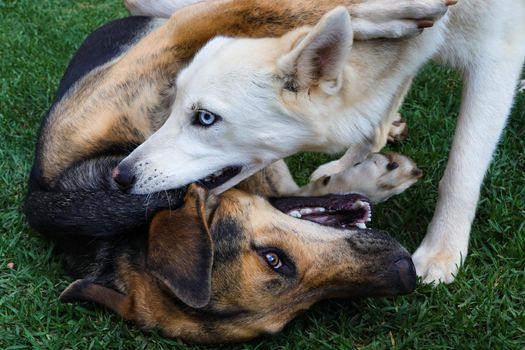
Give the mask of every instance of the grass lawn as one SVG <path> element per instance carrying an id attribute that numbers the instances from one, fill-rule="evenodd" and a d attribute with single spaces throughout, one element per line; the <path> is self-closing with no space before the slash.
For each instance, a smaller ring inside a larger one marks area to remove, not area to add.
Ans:
<path id="1" fill-rule="evenodd" d="M 70 56 L 88 33 L 107 21 L 127 15 L 119 0 L 76 1 L 62 0 L 0 0 L 0 193 L 0 349 L 185 349 L 181 341 L 164 339 L 155 333 L 142 331 L 106 310 L 87 304 L 73 306 L 59 304 L 57 297 L 70 281 L 51 254 L 51 246 L 28 228 L 21 211 L 39 121 L 49 106 Z M 525 349 L 525 93 L 517 101 L 508 127 L 485 182 L 477 216 L 472 231 L 471 252 L 455 283 L 435 288 L 420 285 L 411 296 L 377 300 L 366 299 L 323 302 L 293 322 L 279 335 L 264 337 L 246 344 L 218 347 L 224 349 L 382 349 L 389 348 L 460 349 L 464 348 Z M 410 127 L 410 140 L 390 148 L 413 157 L 426 174 L 423 180 L 405 193 L 376 208 L 373 226 L 387 229 L 411 250 L 415 249 L 425 233 L 436 199 L 438 180 L 443 171 L 457 114 L 461 83 L 455 73 L 429 65 L 418 78 L 403 108 Z M 311 171 L 329 157 L 304 153 L 288 160 L 299 180 L 304 182 Z"/>

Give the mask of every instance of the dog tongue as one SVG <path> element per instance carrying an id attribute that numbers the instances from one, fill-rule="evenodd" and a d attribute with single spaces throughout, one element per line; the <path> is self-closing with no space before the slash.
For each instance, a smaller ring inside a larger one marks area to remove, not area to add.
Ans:
<path id="1" fill-rule="evenodd" d="M 332 194 L 320 197 L 292 197 L 270 198 L 269 200 L 272 205 L 281 211 L 293 217 L 311 221 L 323 225 L 341 228 L 355 227 L 360 228 L 366 228 L 366 222 L 371 221 L 371 216 L 372 212 L 369 200 L 364 196 L 357 194 L 335 195 Z"/>

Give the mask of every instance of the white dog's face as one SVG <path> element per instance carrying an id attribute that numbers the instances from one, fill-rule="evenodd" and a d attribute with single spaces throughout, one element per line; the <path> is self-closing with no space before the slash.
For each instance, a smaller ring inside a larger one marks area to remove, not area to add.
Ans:
<path id="1" fill-rule="evenodd" d="M 344 68 L 351 48 L 352 34 L 349 15 L 344 8 L 337 8 L 323 17 L 317 26 L 312 29 L 303 28 L 279 38 L 269 39 L 233 39 L 219 37 L 208 43 L 196 56 L 191 64 L 179 74 L 177 81 L 177 96 L 170 116 L 163 126 L 119 165 L 119 170 L 133 173 L 134 180 L 130 192 L 144 194 L 179 187 L 198 180 L 216 192 L 222 192 L 275 161 L 302 150 L 316 148 L 319 123 L 314 121 L 322 108 L 335 111 L 342 105 L 339 95 Z"/>

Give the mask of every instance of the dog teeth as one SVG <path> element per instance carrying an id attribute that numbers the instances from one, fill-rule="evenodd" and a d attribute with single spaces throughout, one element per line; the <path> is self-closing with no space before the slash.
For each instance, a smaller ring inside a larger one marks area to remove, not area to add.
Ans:
<path id="1" fill-rule="evenodd" d="M 302 215 L 301 214 L 298 210 L 294 210 L 287 213 L 290 216 L 297 218 L 301 218 Z"/>
<path id="2" fill-rule="evenodd" d="M 321 213 L 326 212 L 326 209 L 321 207 L 315 207 L 317 208 L 313 208 L 313 212 L 316 213 Z"/>
<path id="3" fill-rule="evenodd" d="M 207 177 L 203 180 L 206 182 L 210 182 L 211 180 L 211 178 L 209 177 Z"/>
<path id="4" fill-rule="evenodd" d="M 352 209 L 357 209 L 365 207 L 366 203 L 360 200 L 358 200 L 352 205 Z"/>
<path id="5" fill-rule="evenodd" d="M 357 224 L 356 222 L 356 227 L 358 227 L 360 229 L 365 229 L 367 228 L 365 223 L 359 222 Z"/>
<path id="6" fill-rule="evenodd" d="M 313 213 L 313 210 L 310 208 L 304 208 L 300 210 L 300 214 L 303 215 L 305 215 Z"/>
<path id="7" fill-rule="evenodd" d="M 220 170 L 212 174 L 212 176 L 217 177 L 223 174 L 223 172 L 224 171 Z"/>

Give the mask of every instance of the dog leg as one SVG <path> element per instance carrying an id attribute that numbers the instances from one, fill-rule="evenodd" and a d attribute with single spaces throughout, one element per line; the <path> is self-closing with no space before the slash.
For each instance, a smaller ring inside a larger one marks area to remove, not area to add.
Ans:
<path id="1" fill-rule="evenodd" d="M 346 169 L 351 167 L 357 163 L 363 162 L 371 152 L 373 147 L 372 143 L 363 143 L 350 148 L 347 151 L 340 159 L 326 163 L 322 165 L 313 172 L 310 178 L 310 182 L 313 182 L 317 180 L 322 177 L 338 173 Z"/>
<path id="2" fill-rule="evenodd" d="M 456 0 L 426 0 L 404 1 L 372 0 L 368 0 L 361 3 L 353 5 L 351 9 L 352 20 L 355 38 L 359 40 L 364 40 L 376 38 L 398 38 L 414 36 L 420 34 L 424 28 L 433 26 L 433 23 L 443 16 L 447 12 L 448 6 L 456 4 Z"/>
<path id="3" fill-rule="evenodd" d="M 164 18 L 168 18 L 176 11 L 184 7 L 186 7 L 202 1 L 211 1 L 209 0 L 125 0 L 124 3 L 130 14 L 136 16 L 147 16 Z"/>
<path id="4" fill-rule="evenodd" d="M 387 141 L 400 141 L 406 139 L 408 132 L 408 128 L 405 121 L 401 116 L 398 111 L 412 83 L 413 77 L 409 77 L 403 83 L 392 100 L 387 116 L 377 129 L 374 138 L 373 145 L 369 144 L 364 144 L 350 148 L 340 159 L 322 165 L 312 173 L 310 181 L 316 181 L 321 177 L 338 173 L 343 171 L 362 161 L 371 153 L 377 153 L 386 145 Z"/>
<path id="5" fill-rule="evenodd" d="M 405 121 L 402 117 L 399 112 L 398 112 L 411 85 L 413 80 L 412 76 L 405 80 L 393 98 L 387 116 L 377 129 L 374 146 L 372 149 L 373 153 L 379 152 L 386 144 L 387 142 L 400 141 L 405 140 L 408 135 L 408 128 Z"/>
<path id="6" fill-rule="evenodd" d="M 476 54 L 476 60 L 467 67 L 464 79 L 464 88 L 461 109 L 447 166 L 439 185 L 439 195 L 435 214 L 429 225 L 427 234 L 413 256 L 416 271 L 425 283 L 440 282 L 449 283 L 453 281 L 457 272 L 467 255 L 471 225 L 474 218 L 482 182 L 509 114 L 525 55 L 525 48 L 522 43 L 509 44 L 502 39 L 506 43 L 504 48 L 493 47 L 490 51 L 484 50 L 482 54 Z"/>
<path id="7" fill-rule="evenodd" d="M 63 303 L 73 303 L 83 301 L 95 302 L 104 306 L 116 313 L 127 320 L 132 320 L 133 318 L 132 312 L 133 300 L 129 297 L 113 290 L 93 283 L 86 279 L 81 279 L 73 282 L 61 293 L 59 300 Z"/>
<path id="8" fill-rule="evenodd" d="M 359 193 L 368 197 L 372 203 L 377 203 L 385 201 L 389 198 L 402 192 L 415 183 L 422 176 L 422 172 L 411 159 L 405 156 L 393 153 L 386 156 L 378 153 L 370 155 L 367 159 L 340 172 L 327 174 L 310 183 L 299 190 L 295 195 L 312 196 L 318 196 L 333 193 Z"/>
<path id="9" fill-rule="evenodd" d="M 388 38 L 393 39 L 411 37 L 420 34 L 424 28 L 431 27 L 433 23 L 444 15 L 449 5 L 456 4 L 453 0 L 407 0 L 394 2 L 390 0 L 367 0 L 357 4 L 352 4 L 355 0 L 325 0 L 321 1 L 334 6 L 341 5 L 346 5 L 351 13 L 354 36 L 356 40 L 365 40 L 381 38 Z M 210 2 L 218 0 L 124 0 L 125 5 L 131 15 L 137 15 L 168 18 L 176 11 L 188 6 L 205 1 Z"/>

